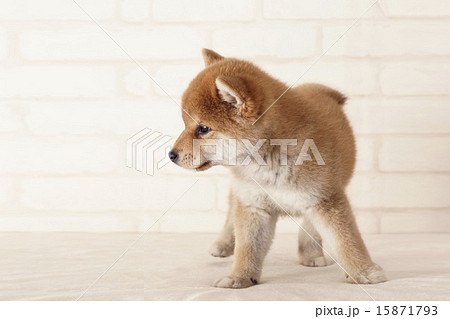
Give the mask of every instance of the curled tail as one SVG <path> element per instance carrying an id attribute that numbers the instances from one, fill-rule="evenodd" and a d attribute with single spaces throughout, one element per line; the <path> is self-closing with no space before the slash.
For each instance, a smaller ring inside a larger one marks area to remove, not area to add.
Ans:
<path id="1" fill-rule="evenodd" d="M 304 96 L 307 96 L 311 98 L 318 98 L 326 96 L 337 102 L 340 106 L 344 105 L 347 99 L 345 95 L 338 91 L 327 86 L 321 84 L 315 83 L 305 83 L 294 88 Z"/>
<path id="2" fill-rule="evenodd" d="M 336 100 L 339 105 L 343 106 L 345 103 L 347 99 L 347 97 L 340 92 L 331 88 L 328 88 L 327 86 L 327 95 Z"/>

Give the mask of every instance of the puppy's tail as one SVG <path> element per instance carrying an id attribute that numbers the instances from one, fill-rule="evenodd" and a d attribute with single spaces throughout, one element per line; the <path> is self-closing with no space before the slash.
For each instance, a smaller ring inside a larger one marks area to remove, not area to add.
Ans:
<path id="1" fill-rule="evenodd" d="M 331 88 L 327 88 L 328 90 L 327 95 L 335 100 L 336 100 L 339 105 L 343 106 L 347 100 L 347 98 L 345 95 L 338 91 Z"/>
<path id="2" fill-rule="evenodd" d="M 323 97 L 325 96 L 337 102 L 340 106 L 344 105 L 347 99 L 345 95 L 338 91 L 327 86 L 317 83 L 307 83 L 299 85 L 295 89 L 301 94 L 308 97 L 312 98 L 319 97 Z"/>

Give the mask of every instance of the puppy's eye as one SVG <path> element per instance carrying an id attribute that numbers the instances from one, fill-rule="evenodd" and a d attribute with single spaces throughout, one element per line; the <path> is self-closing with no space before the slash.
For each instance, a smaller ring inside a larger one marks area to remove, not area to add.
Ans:
<path id="1" fill-rule="evenodd" d="M 205 126 L 198 126 L 196 131 L 198 132 L 196 133 L 200 135 L 208 133 L 211 129 L 209 127 Z"/>

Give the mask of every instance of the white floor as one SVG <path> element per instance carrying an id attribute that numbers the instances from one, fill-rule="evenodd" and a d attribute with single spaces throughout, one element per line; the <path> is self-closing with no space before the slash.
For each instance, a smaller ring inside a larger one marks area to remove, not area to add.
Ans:
<path id="1" fill-rule="evenodd" d="M 335 265 L 323 268 L 309 268 L 298 265 L 296 255 L 296 234 L 277 235 L 271 250 L 266 260 L 261 284 L 247 289 L 235 290 L 212 288 L 211 283 L 216 279 L 229 273 L 233 258 L 217 259 L 208 255 L 207 250 L 216 234 L 190 234 L 148 233 L 131 249 L 83 296 L 80 300 L 370 300 L 368 294 L 376 300 L 450 300 L 450 234 L 413 234 L 369 235 L 365 237 L 374 260 L 385 268 L 391 281 L 382 284 L 362 286 L 365 291 L 358 286 L 344 283 L 342 271 Z M 139 234 L 120 233 L 108 234 L 78 233 L 0 233 L 1 248 L 0 271 L 0 300 L 76 300 L 95 279 L 99 277 Z"/>

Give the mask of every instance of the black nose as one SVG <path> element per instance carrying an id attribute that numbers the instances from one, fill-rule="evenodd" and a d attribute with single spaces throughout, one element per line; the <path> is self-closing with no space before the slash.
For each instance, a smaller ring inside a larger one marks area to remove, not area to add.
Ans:
<path id="1" fill-rule="evenodd" d="M 178 159 L 179 157 L 178 153 L 174 150 L 171 150 L 168 155 L 171 161 L 175 163 Z"/>

